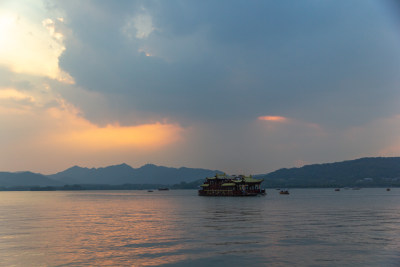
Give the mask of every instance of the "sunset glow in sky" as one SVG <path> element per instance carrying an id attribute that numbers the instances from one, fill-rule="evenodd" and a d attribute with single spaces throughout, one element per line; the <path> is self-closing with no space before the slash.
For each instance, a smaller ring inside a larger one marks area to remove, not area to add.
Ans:
<path id="1" fill-rule="evenodd" d="M 77 165 L 84 167 L 99 167 L 123 163 L 136 167 L 149 163 L 166 166 L 217 169 L 231 173 L 258 174 L 301 164 L 331 162 L 366 157 L 400 155 L 400 5 L 395 0 L 305 1 L 108 1 L 4 0 L 0 5 L 0 171 L 19 171 L 28 170 L 49 174 Z"/>

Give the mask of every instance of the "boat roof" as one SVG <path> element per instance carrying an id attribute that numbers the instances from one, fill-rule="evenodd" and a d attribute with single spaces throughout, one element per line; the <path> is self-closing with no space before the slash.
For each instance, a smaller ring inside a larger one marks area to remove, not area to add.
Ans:
<path id="1" fill-rule="evenodd" d="M 245 176 L 228 176 L 225 174 L 218 174 L 214 177 L 209 177 L 205 178 L 208 180 L 225 179 L 231 180 L 229 181 L 232 183 L 239 183 L 243 182 L 248 183 L 259 183 L 263 182 L 263 179 L 256 179 L 252 178 L 252 176 L 247 177 Z"/>
<path id="2" fill-rule="evenodd" d="M 248 183 L 259 183 L 263 182 L 263 179 L 255 179 L 251 177 L 244 177 L 243 179 L 239 180 L 234 180 L 235 183 L 239 183 L 243 182 Z"/>

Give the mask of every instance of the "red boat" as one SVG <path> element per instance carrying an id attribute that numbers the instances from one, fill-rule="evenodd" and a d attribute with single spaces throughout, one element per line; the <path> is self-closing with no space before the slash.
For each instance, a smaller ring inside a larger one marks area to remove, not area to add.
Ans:
<path id="1" fill-rule="evenodd" d="M 217 174 L 213 177 L 207 177 L 205 181 L 201 186 L 201 189 L 197 192 L 201 196 L 251 196 L 264 195 L 266 194 L 265 189 L 260 188 L 263 181 L 263 179 L 255 179 L 251 177 L 252 176 L 247 177 L 243 175 L 235 176 L 228 176 L 225 174 Z"/>

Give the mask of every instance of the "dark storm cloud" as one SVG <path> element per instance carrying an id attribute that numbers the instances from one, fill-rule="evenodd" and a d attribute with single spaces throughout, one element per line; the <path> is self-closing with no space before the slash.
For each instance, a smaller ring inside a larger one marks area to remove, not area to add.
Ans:
<path id="1" fill-rule="evenodd" d="M 338 3 L 334 1 L 275 1 L 177 1 L 99 2 L 94 5 L 83 4 L 79 9 L 74 2 L 60 3 L 68 15 L 67 22 L 72 29 L 75 38 L 66 43 L 66 50 L 60 61 L 61 67 L 74 77 L 78 85 L 90 90 L 116 95 L 120 100 L 115 108 L 165 116 L 181 121 L 240 118 L 255 118 L 260 115 L 275 114 L 336 126 L 356 124 L 393 113 L 397 91 L 400 56 L 399 49 L 399 36 L 392 36 L 390 25 L 373 1 L 351 1 Z M 146 38 L 135 38 L 135 30 L 130 40 L 122 31 L 127 21 L 138 14 L 147 14 L 152 18 L 153 30 Z M 154 56 L 146 56 L 143 47 Z"/>

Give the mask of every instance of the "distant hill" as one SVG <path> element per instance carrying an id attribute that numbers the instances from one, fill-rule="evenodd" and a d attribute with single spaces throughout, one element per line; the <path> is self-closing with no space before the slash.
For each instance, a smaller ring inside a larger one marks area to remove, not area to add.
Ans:
<path id="1" fill-rule="evenodd" d="M 18 172 L 14 173 L 6 172 L 0 172 L 0 186 L 4 187 L 8 187 L 31 186 L 58 186 L 62 185 L 62 183 L 49 178 L 41 174 L 37 174 L 30 172 Z"/>
<path id="2" fill-rule="evenodd" d="M 221 171 L 213 170 L 190 168 L 183 167 L 181 168 L 172 168 L 148 164 L 136 169 L 126 164 L 121 164 L 102 168 L 84 168 L 76 166 L 70 168 L 66 170 L 53 175 L 48 175 L 49 178 L 67 184 L 108 184 L 112 185 L 129 184 L 159 184 L 170 185 L 182 182 L 191 182 L 195 180 L 202 179 L 208 176 L 213 176 L 217 173 L 222 173 Z"/>
<path id="3" fill-rule="evenodd" d="M 61 172 L 52 175 L 48 175 L 49 178 L 59 181 L 66 184 L 116 184 L 133 183 L 134 175 L 133 177 L 134 169 L 126 164 L 122 164 L 100 168 L 87 168 L 76 166 L 70 168 Z"/>
<path id="4" fill-rule="evenodd" d="M 58 173 L 47 176 L 30 172 L 0 172 L 0 189 L 5 190 L 12 188 L 19 190 L 28 190 L 34 187 L 54 187 L 58 190 L 91 189 L 105 189 L 109 188 L 120 189 L 135 189 L 152 188 L 163 185 L 173 188 L 196 188 L 201 184 L 205 177 L 213 176 L 222 171 L 182 167 L 178 168 L 172 168 L 148 164 L 138 168 L 133 168 L 125 163 L 101 168 L 87 168 L 75 166 Z M 381 158 L 363 158 L 354 160 L 332 163 L 306 165 L 300 168 L 281 169 L 267 174 L 256 175 L 255 177 L 264 179 L 263 186 L 268 188 L 281 187 L 333 187 L 356 186 L 364 187 L 385 186 L 400 186 L 400 157 Z M 77 185 L 100 185 L 82 187 Z"/>
<path id="5" fill-rule="evenodd" d="M 264 186 L 269 187 L 324 187 L 363 186 L 400 186 L 400 157 L 377 157 L 375 158 L 364 158 L 334 163 L 316 164 L 308 165 L 298 168 L 282 169 L 263 175 L 256 175 L 260 178 L 265 178 Z"/>

